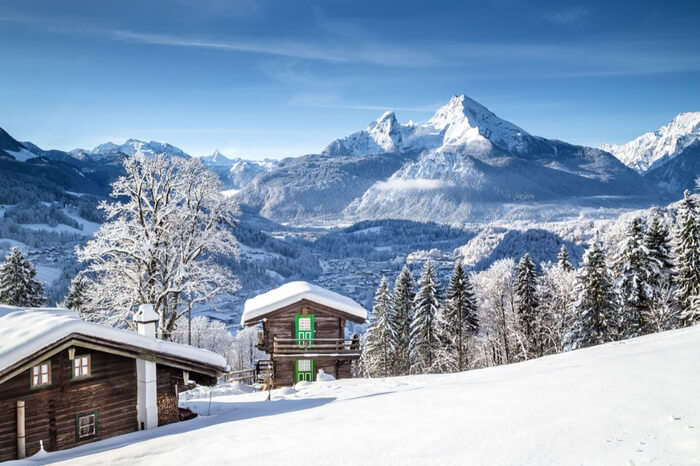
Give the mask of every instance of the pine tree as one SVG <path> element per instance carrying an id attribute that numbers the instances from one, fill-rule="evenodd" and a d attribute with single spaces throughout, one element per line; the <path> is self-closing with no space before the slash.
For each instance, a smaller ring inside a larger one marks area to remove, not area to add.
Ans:
<path id="1" fill-rule="evenodd" d="M 570 260 L 569 254 L 565 244 L 562 244 L 561 248 L 558 254 L 558 264 L 564 271 L 568 272 L 573 270 L 572 264 Z"/>
<path id="2" fill-rule="evenodd" d="M 89 284 L 87 279 L 82 274 L 78 274 L 71 282 L 68 293 L 65 299 L 64 304 L 66 307 L 80 313 L 84 318 L 88 317 L 83 314 L 86 310 L 85 306 L 87 302 L 87 292 Z"/>
<path id="3" fill-rule="evenodd" d="M 392 361 L 395 338 L 394 330 L 391 324 L 392 298 L 386 278 L 382 277 L 380 284 L 375 294 L 370 325 L 366 333 L 365 345 L 363 353 L 364 359 L 364 368 L 368 376 L 373 377 L 379 376 L 384 377 L 391 375 L 392 366 Z"/>
<path id="4" fill-rule="evenodd" d="M 599 344 L 615 340 L 617 332 L 617 309 L 618 305 L 602 247 L 596 239 L 583 256 L 583 262 L 578 272 L 576 282 L 576 292 L 577 298 L 573 306 L 573 318 L 572 327 L 566 338 L 566 346 L 572 349 Z"/>
<path id="5" fill-rule="evenodd" d="M 671 235 L 668 228 L 662 222 L 657 214 L 651 220 L 645 236 L 645 242 L 651 267 L 649 280 L 653 293 L 651 306 L 653 315 L 654 331 L 661 331 L 677 327 L 678 307 L 675 297 L 675 268 L 672 254 Z"/>
<path id="6" fill-rule="evenodd" d="M 46 301 L 43 284 L 35 279 L 36 271 L 33 265 L 26 259 L 18 248 L 13 247 L 5 259 L 5 263 L 0 266 L 0 303 L 17 306 L 26 307 L 34 307 L 41 306 Z"/>
<path id="7" fill-rule="evenodd" d="M 620 299 L 621 311 L 619 323 L 619 336 L 623 338 L 630 338 L 650 333 L 654 330 L 652 310 L 652 304 L 654 296 L 653 288 L 650 282 L 656 270 L 655 263 L 650 260 L 644 241 L 644 236 L 642 219 L 638 217 L 631 222 L 625 238 L 619 248 L 619 252 L 616 256 L 613 265 L 613 271 L 616 277 L 615 287 Z"/>
<path id="8" fill-rule="evenodd" d="M 679 211 L 679 218 L 676 239 L 677 282 L 678 288 L 676 296 L 681 309 L 680 319 L 683 326 L 690 326 L 700 321 L 700 316 L 693 311 L 693 297 L 700 294 L 700 228 L 696 203 L 690 193 L 686 190 Z"/>
<path id="9" fill-rule="evenodd" d="M 530 256 L 526 253 L 521 259 L 518 264 L 515 291 L 517 307 L 517 312 L 519 323 L 524 333 L 528 348 L 527 350 L 529 354 L 534 350 L 541 351 L 541 347 L 536 326 L 538 315 L 537 279 L 535 265 Z"/>
<path id="10" fill-rule="evenodd" d="M 393 333 L 395 340 L 393 345 L 394 349 L 392 365 L 394 375 L 405 375 L 409 374 L 410 368 L 410 342 L 411 324 L 413 317 L 413 303 L 415 296 L 415 284 L 410 269 L 405 264 L 395 282 L 394 292 L 393 311 L 391 314 L 391 322 L 393 329 Z"/>
<path id="11" fill-rule="evenodd" d="M 419 290 L 414 299 L 413 318 L 410 331 L 410 372 L 416 374 L 434 372 L 438 362 L 436 355 L 440 346 L 438 327 L 440 291 L 431 261 L 427 259 L 419 283 Z"/>
<path id="12" fill-rule="evenodd" d="M 460 259 L 455 264 L 449 287 L 447 291 L 447 301 L 441 317 L 441 338 L 443 347 L 442 354 L 444 358 L 443 365 L 448 370 L 455 371 L 463 371 L 468 369 L 468 347 L 469 338 L 477 334 L 479 329 L 479 321 L 476 300 L 471 280 L 463 267 Z"/>

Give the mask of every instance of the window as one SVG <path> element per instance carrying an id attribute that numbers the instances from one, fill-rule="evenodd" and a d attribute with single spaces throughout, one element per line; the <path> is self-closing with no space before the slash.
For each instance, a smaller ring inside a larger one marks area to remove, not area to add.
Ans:
<path id="1" fill-rule="evenodd" d="M 77 440 L 81 440 L 95 436 L 97 432 L 97 414 L 94 412 L 89 414 L 79 415 L 76 418 L 76 436 Z"/>
<path id="2" fill-rule="evenodd" d="M 299 331 L 310 331 L 311 329 L 311 319 L 308 317 L 301 317 L 303 318 L 299 318 L 298 323 Z"/>
<path id="3" fill-rule="evenodd" d="M 45 386 L 51 385 L 51 366 L 50 361 L 35 366 L 31 370 L 31 388 L 39 388 Z"/>
<path id="4" fill-rule="evenodd" d="M 89 377 L 91 374 L 90 355 L 82 355 L 80 356 L 75 356 L 73 363 L 73 377 L 74 379 L 78 378 Z"/>

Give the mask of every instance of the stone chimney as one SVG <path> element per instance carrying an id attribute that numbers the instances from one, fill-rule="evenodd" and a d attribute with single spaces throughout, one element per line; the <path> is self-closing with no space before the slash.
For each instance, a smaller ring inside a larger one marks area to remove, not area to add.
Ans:
<path id="1" fill-rule="evenodd" d="M 136 362 L 137 376 L 137 416 L 140 430 L 154 428 L 158 426 L 157 390 L 157 369 L 155 360 L 151 359 L 147 359 L 137 358 Z M 159 319 L 153 308 L 153 304 L 141 304 L 138 310 L 134 317 L 134 321 L 137 325 L 137 331 L 139 335 L 154 339 L 156 338 L 156 324 Z"/>
<path id="2" fill-rule="evenodd" d="M 137 333 L 140 335 L 152 338 L 156 338 L 156 323 L 158 322 L 159 318 L 153 308 L 153 304 L 141 304 L 133 319 L 137 326 Z"/>

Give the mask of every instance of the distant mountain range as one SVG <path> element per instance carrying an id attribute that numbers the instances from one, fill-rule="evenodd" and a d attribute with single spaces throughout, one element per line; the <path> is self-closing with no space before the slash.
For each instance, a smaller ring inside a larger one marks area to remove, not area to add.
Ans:
<path id="1" fill-rule="evenodd" d="M 613 145 L 607 144 L 601 145 L 601 149 L 610 152 L 627 165 L 641 173 L 650 171 L 666 163 L 676 157 L 700 138 L 700 112 L 690 112 L 677 115 L 671 122 L 655 131 L 646 133 L 628 143 L 620 145 Z"/>
<path id="2" fill-rule="evenodd" d="M 203 163 L 218 174 L 228 189 L 234 189 L 241 204 L 275 221 L 324 221 L 396 218 L 445 222 L 483 222 L 523 205 L 533 206 L 541 202 L 593 206 L 601 203 L 639 206 L 678 198 L 684 189 L 693 188 L 696 175 L 700 175 L 700 112 L 680 114 L 665 126 L 622 145 L 604 145 L 599 148 L 586 147 L 532 135 L 518 126 L 500 118 L 481 104 L 462 94 L 452 98 L 424 123 L 400 123 L 394 112 L 386 112 L 364 129 L 333 141 L 320 153 L 278 160 L 269 159 L 258 161 L 227 157 L 217 151 L 201 158 Z M 45 183 L 64 190 L 107 194 L 110 182 L 121 172 L 120 164 L 123 157 L 138 154 L 149 156 L 162 153 L 172 156 L 191 157 L 181 149 L 166 143 L 130 139 L 122 144 L 107 142 L 89 150 L 77 149 L 70 151 L 44 150 L 29 142 L 20 142 L 0 129 L 0 166 L 6 173 L 21 173 L 25 182 Z"/>
<path id="3" fill-rule="evenodd" d="M 448 222 L 483 221 L 501 214 L 503 205 L 557 201 L 572 202 L 614 196 L 637 201 L 654 198 L 654 190 L 645 184 L 640 175 L 603 150 L 575 145 L 531 135 L 520 127 L 502 119 L 474 100 L 462 95 L 453 97 L 424 124 L 400 124 L 393 113 L 387 112 L 365 129 L 331 142 L 321 155 L 310 155 L 284 161 L 275 169 L 258 177 L 239 194 L 240 200 L 269 217 L 280 221 L 343 218 L 355 220 L 383 218 L 399 218 Z"/>

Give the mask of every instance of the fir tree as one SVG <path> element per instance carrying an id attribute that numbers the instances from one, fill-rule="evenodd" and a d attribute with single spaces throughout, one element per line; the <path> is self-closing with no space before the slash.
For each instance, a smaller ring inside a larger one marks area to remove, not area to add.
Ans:
<path id="1" fill-rule="evenodd" d="M 562 244 L 561 248 L 558 254 L 558 264 L 564 271 L 568 272 L 573 270 L 572 264 L 570 260 L 569 254 L 565 244 Z"/>
<path id="2" fill-rule="evenodd" d="M 36 271 L 33 265 L 26 259 L 18 248 L 12 247 L 4 262 L 0 267 L 0 303 L 17 306 L 26 307 L 34 307 L 41 306 L 46 300 L 44 292 L 43 284 L 35 279 Z"/>
<path id="3" fill-rule="evenodd" d="M 515 293 L 517 306 L 517 313 L 520 325 L 524 333 L 530 353 L 534 349 L 541 350 L 536 325 L 538 317 L 537 278 L 535 269 L 535 265 L 530 256 L 526 253 L 518 263 L 515 289 Z"/>
<path id="4" fill-rule="evenodd" d="M 690 326 L 700 321 L 700 316 L 692 310 L 693 298 L 700 294 L 700 228 L 696 203 L 690 193 L 686 190 L 679 211 L 679 218 L 676 239 L 677 282 L 678 288 L 676 296 L 681 309 L 680 319 L 683 326 Z"/>
<path id="5" fill-rule="evenodd" d="M 378 377 L 376 376 L 388 377 L 391 373 L 391 366 L 393 354 L 394 343 L 396 339 L 391 321 L 392 303 L 392 298 L 386 278 L 382 277 L 380 284 L 375 294 L 370 325 L 366 333 L 364 352 L 364 367 L 367 373 L 371 377 Z"/>
<path id="6" fill-rule="evenodd" d="M 468 346 L 469 338 L 477 334 L 479 329 L 479 319 L 477 313 L 476 299 L 470 278 L 463 267 L 460 259 L 455 264 L 447 293 L 447 302 L 441 317 L 441 338 L 443 346 L 444 365 L 447 370 L 463 371 L 468 369 Z"/>
<path id="7" fill-rule="evenodd" d="M 419 290 L 415 297 L 413 312 L 413 318 L 410 331 L 410 373 L 426 373 L 435 371 L 438 361 L 436 356 L 440 346 L 440 341 L 438 331 L 438 325 L 440 292 L 431 261 L 427 259 L 419 283 Z"/>
<path id="8" fill-rule="evenodd" d="M 661 331 L 677 327 L 678 307 L 675 297 L 674 266 L 672 253 L 671 236 L 669 230 L 656 214 L 650 222 L 645 237 L 645 242 L 651 267 L 649 280 L 653 293 L 651 305 L 654 323 L 654 331 Z"/>
<path id="9" fill-rule="evenodd" d="M 89 284 L 87 279 L 81 274 L 79 274 L 71 281 L 68 293 L 63 304 L 70 309 L 79 312 L 83 318 L 88 317 L 84 315 L 86 310 L 87 296 L 87 292 Z"/>
<path id="10" fill-rule="evenodd" d="M 597 239 L 586 252 L 583 258 L 583 262 L 578 272 L 576 282 L 576 292 L 577 298 L 573 305 L 573 318 L 572 327 L 566 338 L 566 346 L 573 349 L 599 344 L 615 340 L 617 331 L 617 309 L 618 305 L 603 250 Z"/>
<path id="11" fill-rule="evenodd" d="M 653 332 L 652 302 L 654 297 L 653 288 L 650 282 L 656 271 L 655 263 L 650 260 L 644 241 L 644 236 L 642 219 L 638 217 L 631 222 L 625 238 L 613 263 L 613 270 L 616 276 L 615 288 L 620 298 L 621 311 L 619 325 L 619 335 L 623 338 L 629 338 Z"/>
<path id="12" fill-rule="evenodd" d="M 394 342 L 394 349 L 392 366 L 394 375 L 407 375 L 410 370 L 410 344 L 411 324 L 413 317 L 413 303 L 415 295 L 415 286 L 412 274 L 408 267 L 405 263 L 395 282 L 394 292 L 393 311 L 391 314 L 391 323 L 393 328 Z"/>

